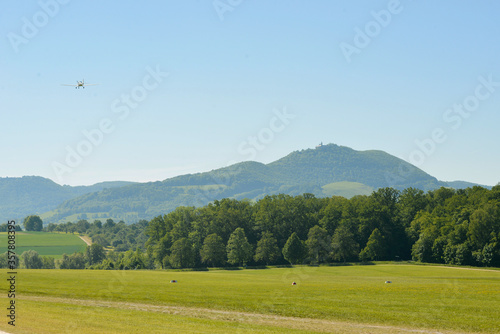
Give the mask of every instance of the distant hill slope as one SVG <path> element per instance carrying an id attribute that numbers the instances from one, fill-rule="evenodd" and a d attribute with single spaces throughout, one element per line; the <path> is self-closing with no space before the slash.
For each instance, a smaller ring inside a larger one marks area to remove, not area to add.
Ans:
<path id="1" fill-rule="evenodd" d="M 128 222 L 134 222 L 140 219 L 149 219 L 173 210 L 179 206 L 203 206 L 216 199 L 228 198 L 257 200 L 267 195 L 282 193 L 292 195 L 311 193 L 319 197 L 338 195 L 346 197 L 369 194 L 378 188 L 385 187 L 393 187 L 400 190 L 410 187 L 418 188 L 425 191 L 438 188 L 442 186 L 460 188 L 474 186 L 475 184 L 458 181 L 448 183 L 440 181 L 412 165 L 383 151 L 370 150 L 366 151 L 357 151 L 350 148 L 330 144 L 311 149 L 296 151 L 274 162 L 267 164 L 250 161 L 202 173 L 181 175 L 161 181 L 145 183 L 119 182 L 106 182 L 86 187 L 61 186 L 43 177 L 29 176 L 18 178 L 0 178 L 0 220 L 21 219 L 30 214 L 41 214 L 44 223 L 74 221 L 83 218 L 90 220 L 111 218 Z"/>
<path id="2" fill-rule="evenodd" d="M 350 197 L 359 194 L 366 194 L 380 187 L 393 187 L 399 189 L 411 187 L 428 190 L 447 185 L 408 163 L 382 151 L 358 151 L 345 147 L 329 144 L 317 148 L 293 152 L 281 159 L 266 165 L 258 162 L 243 162 L 227 167 L 202 173 L 182 175 L 159 182 L 139 183 L 117 188 L 111 188 L 93 193 L 89 193 L 62 203 L 57 209 L 43 215 L 44 222 L 63 222 L 67 220 L 75 220 L 79 215 L 91 220 L 111 217 L 131 222 L 140 219 L 150 219 L 155 216 L 169 212 L 180 206 L 203 206 L 216 199 L 229 198 L 258 200 L 266 195 L 282 193 L 293 195 L 312 193 L 319 197 L 337 195 Z"/>
<path id="3" fill-rule="evenodd" d="M 100 191 L 107 188 L 120 187 L 129 184 L 133 182 L 106 182 L 100 183 L 90 186 L 61 186 L 50 180 L 39 176 L 24 176 L 19 178 L 0 178 L 0 218 L 4 223 L 9 219 L 20 220 L 31 214 L 40 214 L 54 209 L 63 202 L 67 200 L 87 193 Z"/>
<path id="4" fill-rule="evenodd" d="M 329 197 L 334 196 L 341 196 L 346 198 L 350 198 L 357 195 L 370 195 L 374 190 L 374 189 L 366 185 L 356 182 L 341 181 L 343 182 L 336 182 L 328 184 L 322 187 L 323 193 L 324 195 Z"/>
<path id="5" fill-rule="evenodd" d="M 357 151 L 347 147 L 330 144 L 321 146 L 315 149 L 310 149 L 294 152 L 268 165 L 287 180 L 292 181 L 297 178 L 299 183 L 309 183 L 324 185 L 329 183 L 346 181 L 362 183 L 373 188 L 390 187 L 401 189 L 409 187 L 414 187 L 427 190 L 447 185 L 414 166 L 385 152 L 375 150 Z"/>
<path id="6" fill-rule="evenodd" d="M 476 186 L 480 186 L 491 190 L 492 186 L 483 185 L 469 182 L 463 181 L 446 181 L 446 183 L 449 187 L 457 189 L 463 189 Z"/>

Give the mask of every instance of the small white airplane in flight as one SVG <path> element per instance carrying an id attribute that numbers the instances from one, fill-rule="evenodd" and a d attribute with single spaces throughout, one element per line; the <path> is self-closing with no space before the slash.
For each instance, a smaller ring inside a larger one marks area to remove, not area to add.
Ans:
<path id="1" fill-rule="evenodd" d="M 85 84 L 84 79 L 81 81 L 77 81 L 77 83 L 76 85 L 66 84 L 61 84 L 64 86 L 71 86 L 76 88 L 74 89 L 79 89 L 81 86 L 84 90 L 85 86 L 94 86 L 99 84 Z"/>

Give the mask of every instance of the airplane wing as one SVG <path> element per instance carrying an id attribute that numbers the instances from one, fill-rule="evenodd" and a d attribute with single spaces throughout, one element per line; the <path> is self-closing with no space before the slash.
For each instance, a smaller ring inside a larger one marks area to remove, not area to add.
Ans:
<path id="1" fill-rule="evenodd" d="M 75 87 L 79 85 L 65 84 L 60 84 L 63 86 L 70 86 Z"/>
<path id="2" fill-rule="evenodd" d="M 89 84 L 85 83 L 84 86 L 91 86 L 100 85 L 98 84 Z"/>

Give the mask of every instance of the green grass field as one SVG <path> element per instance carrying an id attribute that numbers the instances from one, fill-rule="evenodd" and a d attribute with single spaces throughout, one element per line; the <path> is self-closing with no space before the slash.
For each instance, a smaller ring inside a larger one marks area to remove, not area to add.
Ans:
<path id="1" fill-rule="evenodd" d="M 76 235 L 72 234 L 39 232 L 16 232 L 16 253 L 19 257 L 23 252 L 31 249 L 37 251 L 40 255 L 53 257 L 57 259 L 61 258 L 63 253 L 70 254 L 84 250 L 86 246 L 85 242 Z M 7 250 L 7 233 L 3 231 L 0 235 L 0 250 Z"/>
<path id="2" fill-rule="evenodd" d="M 245 333 L 410 333 L 416 330 L 420 333 L 500 333 L 500 271 L 397 264 L 379 264 L 367 266 L 273 268 L 262 270 L 216 270 L 205 272 L 179 271 L 107 271 L 73 270 L 19 270 L 17 275 L 18 305 L 18 317 L 15 329 L 8 325 L 6 320 L 0 323 L 0 329 L 13 333 Z M 0 302 L 7 306 L 8 300 L 5 293 Z M 8 277 L 4 269 L 0 277 Z"/>

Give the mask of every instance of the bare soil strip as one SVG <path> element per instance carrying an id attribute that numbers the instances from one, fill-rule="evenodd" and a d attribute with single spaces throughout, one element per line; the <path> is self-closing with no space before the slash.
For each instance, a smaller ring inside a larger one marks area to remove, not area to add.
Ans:
<path id="1" fill-rule="evenodd" d="M 134 310 L 145 312 L 155 312 L 197 318 L 243 323 L 259 324 L 294 329 L 304 330 L 313 332 L 336 333 L 380 334 L 385 333 L 412 333 L 435 334 L 447 334 L 458 333 L 453 331 L 438 331 L 391 326 L 344 322 L 319 319 L 290 317 L 276 315 L 211 309 L 188 307 L 157 305 L 123 302 L 72 299 L 68 298 L 45 297 L 37 296 L 23 296 L 22 299 L 39 302 L 46 302 L 61 303 L 93 307 L 112 308 Z"/>
<path id="2" fill-rule="evenodd" d="M 85 242 L 88 246 L 91 246 L 92 242 L 88 236 L 79 236 L 79 238 Z"/>

